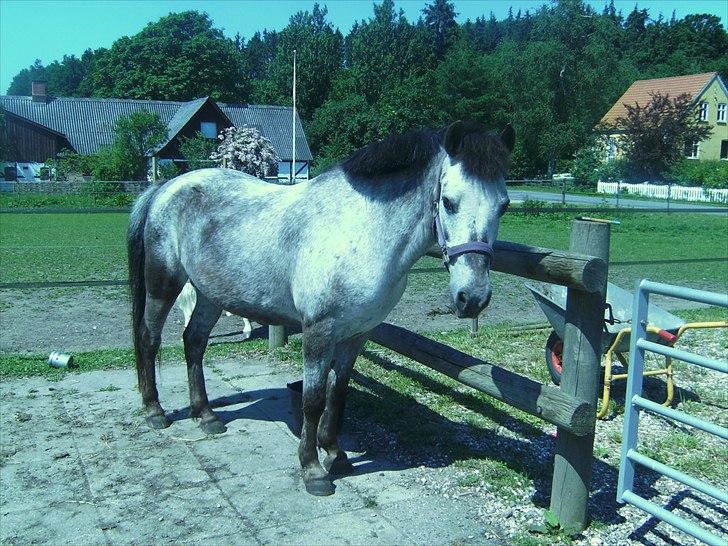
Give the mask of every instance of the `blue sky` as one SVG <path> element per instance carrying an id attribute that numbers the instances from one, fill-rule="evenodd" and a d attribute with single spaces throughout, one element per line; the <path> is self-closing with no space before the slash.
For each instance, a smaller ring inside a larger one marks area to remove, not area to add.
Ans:
<path id="1" fill-rule="evenodd" d="M 5 92 L 15 74 L 38 59 L 47 64 L 67 54 L 79 55 L 87 48 L 109 47 L 121 36 L 135 34 L 147 24 L 170 12 L 194 9 L 207 12 L 218 28 L 223 28 L 229 37 L 238 33 L 247 38 L 257 31 L 265 28 L 279 30 L 285 27 L 290 16 L 297 11 L 311 8 L 314 0 L 210 0 L 206 1 L 124 0 L 0 0 L 0 92 Z M 661 12 L 668 19 L 674 10 L 679 18 L 691 13 L 711 13 L 721 17 L 724 27 L 728 21 L 728 9 L 726 0 L 615 0 L 615 6 L 627 14 L 637 3 L 641 9 L 646 7 L 654 18 Z M 549 0 L 454 0 L 460 22 L 493 12 L 498 19 L 504 18 L 512 5 L 514 10 L 534 10 Z M 320 4 L 328 6 L 329 19 L 345 33 L 349 30 L 354 21 L 372 16 L 372 0 L 319 0 Z M 403 9 L 408 19 L 417 20 L 428 1 L 424 0 L 395 0 L 398 7 Z M 601 11 L 605 2 L 601 0 L 587 0 Z"/>

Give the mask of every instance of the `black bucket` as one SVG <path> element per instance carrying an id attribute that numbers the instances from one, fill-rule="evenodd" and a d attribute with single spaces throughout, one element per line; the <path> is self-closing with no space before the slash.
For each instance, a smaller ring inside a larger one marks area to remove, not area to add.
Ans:
<path id="1" fill-rule="evenodd" d="M 296 436 L 300 437 L 301 435 L 303 420 L 302 401 L 303 381 L 301 380 L 287 384 L 290 400 L 290 408 L 292 416 L 291 429 Z"/>

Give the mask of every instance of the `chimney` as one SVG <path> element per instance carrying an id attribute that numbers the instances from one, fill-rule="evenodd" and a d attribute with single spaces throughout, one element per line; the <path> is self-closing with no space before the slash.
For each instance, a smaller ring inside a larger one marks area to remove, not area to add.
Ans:
<path id="1" fill-rule="evenodd" d="M 47 83 L 44 81 L 32 81 L 32 102 L 40 102 L 47 103 L 48 96 L 47 95 Z"/>

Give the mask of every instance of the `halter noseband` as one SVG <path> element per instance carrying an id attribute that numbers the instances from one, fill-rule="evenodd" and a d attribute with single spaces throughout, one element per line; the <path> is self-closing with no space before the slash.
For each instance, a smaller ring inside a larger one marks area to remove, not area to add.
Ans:
<path id="1" fill-rule="evenodd" d="M 434 216 L 434 229 L 436 233 L 439 247 L 440 246 L 445 267 L 449 270 L 449 266 L 452 259 L 463 254 L 470 253 L 476 253 L 485 255 L 492 259 L 494 252 L 492 245 L 486 242 L 472 241 L 449 247 L 444 235 L 444 231 L 439 214 L 439 205 L 441 194 L 442 174 L 438 179 L 437 187 L 435 191 L 433 212 Z"/>

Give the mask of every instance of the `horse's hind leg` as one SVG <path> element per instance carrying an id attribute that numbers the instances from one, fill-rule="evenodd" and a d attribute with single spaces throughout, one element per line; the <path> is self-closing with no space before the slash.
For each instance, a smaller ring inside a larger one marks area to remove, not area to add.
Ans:
<path id="1" fill-rule="evenodd" d="M 303 474 L 304 483 L 308 493 L 319 496 L 330 495 L 334 493 L 334 487 L 330 477 L 319 462 L 317 443 L 317 432 L 320 420 L 325 408 L 326 402 L 327 378 L 331 368 L 334 345 L 330 342 L 331 336 L 330 328 L 322 324 L 315 324 L 307 327 L 304 323 L 303 342 L 304 370 L 303 389 L 303 425 L 298 452 Z"/>
<path id="2" fill-rule="evenodd" d="M 319 424 L 317 436 L 319 446 L 327 452 L 323 465 L 331 474 L 344 474 L 352 471 L 352 467 L 345 452 L 339 448 L 337 437 L 340 431 L 342 423 L 348 386 L 354 363 L 367 339 L 367 335 L 361 335 L 343 341 L 336 345 L 334 357 L 334 366 L 328 375 L 326 397 L 326 407 Z"/>
<path id="3" fill-rule="evenodd" d="M 207 434 L 218 434 L 223 433 L 227 430 L 225 426 L 211 409 L 206 391 L 202 361 L 207 345 L 210 333 L 221 315 L 222 308 L 214 304 L 202 294 L 198 292 L 196 304 L 189 323 L 185 329 L 183 337 L 188 373 L 190 400 L 191 416 L 201 418 L 200 427 Z"/>
<path id="4" fill-rule="evenodd" d="M 159 429 L 168 427 L 170 422 L 159 402 L 158 392 L 156 387 L 155 360 L 160 346 L 162 329 L 167 316 L 175 300 L 174 294 L 168 298 L 154 297 L 147 291 L 144 313 L 144 319 L 139 332 L 141 343 L 141 354 L 142 366 L 138 367 L 139 382 L 147 423 L 152 428 Z"/>

